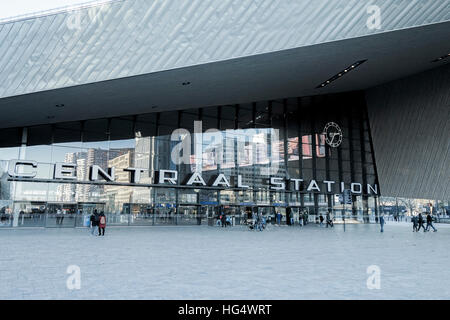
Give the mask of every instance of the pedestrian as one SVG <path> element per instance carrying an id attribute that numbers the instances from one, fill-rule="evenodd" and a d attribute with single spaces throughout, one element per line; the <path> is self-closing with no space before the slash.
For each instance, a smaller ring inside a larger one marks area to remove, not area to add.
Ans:
<path id="1" fill-rule="evenodd" d="M 418 232 L 418 219 L 416 215 L 414 215 L 411 220 L 413 224 L 413 232 Z"/>
<path id="2" fill-rule="evenodd" d="M 267 224 L 266 221 L 266 219 L 263 215 L 261 218 L 261 223 L 263 231 L 265 229 Z"/>
<path id="3" fill-rule="evenodd" d="M 379 218 L 380 224 L 380 232 L 382 232 L 383 234 L 384 230 L 384 226 L 385 222 L 384 218 L 384 214 L 382 213 L 380 216 L 380 220 Z"/>
<path id="4" fill-rule="evenodd" d="M 201 225 L 201 217 L 200 213 L 197 212 L 196 217 L 197 225 Z M 169 220 L 171 220 L 171 209 L 169 212 Z"/>
<path id="5" fill-rule="evenodd" d="M 262 214 L 258 214 L 257 216 L 256 225 L 257 229 L 260 231 L 264 230 L 263 229 Z"/>
<path id="6" fill-rule="evenodd" d="M 320 214 L 319 218 L 320 222 L 319 226 L 320 225 L 321 228 L 323 225 L 324 218 L 322 214 Z"/>
<path id="7" fill-rule="evenodd" d="M 232 223 L 231 225 L 231 220 L 230 216 L 227 215 L 225 221 L 226 219 L 226 225 L 230 226 L 231 228 Z"/>
<path id="8" fill-rule="evenodd" d="M 426 232 L 425 226 L 424 225 L 424 221 L 423 217 L 421 213 L 419 213 L 418 218 L 418 230 L 419 232 L 422 227 L 423 229 L 423 231 Z"/>
<path id="9" fill-rule="evenodd" d="M 106 224 L 106 217 L 104 213 L 102 211 L 99 216 L 99 224 L 98 228 L 99 232 L 99 236 L 104 236 L 105 232 Z"/>
<path id="10" fill-rule="evenodd" d="M 328 210 L 326 217 L 326 225 L 327 229 L 330 224 L 330 227 L 333 227 L 334 226 L 333 221 L 331 217 L 330 211 L 332 210 Z"/>
<path id="11" fill-rule="evenodd" d="M 62 223 L 62 213 L 61 209 L 58 208 L 56 212 L 56 223 L 57 225 L 61 225 Z"/>
<path id="12" fill-rule="evenodd" d="M 429 231 L 430 227 L 433 228 L 434 233 L 435 232 L 438 230 L 433 226 L 432 221 L 433 223 L 433 219 L 430 213 L 427 213 L 426 221 L 427 221 L 426 231 Z"/>
<path id="13" fill-rule="evenodd" d="M 281 214 L 278 210 L 276 213 L 277 224 L 280 225 L 281 225 Z"/>
<path id="14" fill-rule="evenodd" d="M 303 213 L 300 213 L 299 216 L 299 226 L 302 227 L 303 225 Z"/>
<path id="15" fill-rule="evenodd" d="M 95 209 L 93 213 L 91 214 L 90 219 L 90 227 L 91 235 L 94 235 L 95 230 L 98 228 L 99 218 L 97 210 Z"/>
<path id="16" fill-rule="evenodd" d="M 224 212 L 221 217 L 222 228 L 223 227 L 227 228 L 226 227 L 226 223 L 227 225 L 226 220 L 226 215 Z"/>

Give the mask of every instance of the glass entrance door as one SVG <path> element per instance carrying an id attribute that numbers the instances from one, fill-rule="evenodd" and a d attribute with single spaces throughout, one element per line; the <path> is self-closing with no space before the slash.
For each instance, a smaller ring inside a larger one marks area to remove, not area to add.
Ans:
<path id="1" fill-rule="evenodd" d="M 103 202 L 78 202 L 77 205 L 76 226 L 79 227 L 86 227 L 90 225 L 90 217 L 94 212 L 96 209 L 98 213 L 104 212 L 106 215 L 105 208 L 105 203 Z M 112 218 L 111 220 L 109 216 L 107 218 L 107 222 L 108 224 L 112 223 Z"/>
<path id="2" fill-rule="evenodd" d="M 179 208 L 177 216 L 176 223 L 179 225 L 201 225 L 202 220 L 200 210 L 200 206 L 198 205 L 180 205 Z"/>
<path id="3" fill-rule="evenodd" d="M 46 208 L 46 202 L 23 201 L 19 201 L 14 203 L 14 210 L 15 214 L 13 216 L 13 225 L 19 227 L 43 227 L 45 224 L 46 214 L 45 216 Z"/>
<path id="4" fill-rule="evenodd" d="M 274 207 L 268 206 L 258 206 L 257 209 L 258 214 L 262 215 L 265 219 L 267 224 L 272 223 L 274 223 L 275 220 Z"/>
<path id="5" fill-rule="evenodd" d="M 220 207 L 215 205 L 205 205 L 200 207 L 202 223 L 202 224 L 206 221 L 209 226 L 213 226 L 216 222 L 220 215 Z"/>
<path id="6" fill-rule="evenodd" d="M 293 220 L 293 225 L 298 225 L 300 216 L 300 211 L 301 213 L 300 207 L 290 207 L 291 211 L 291 217 Z"/>
<path id="7" fill-rule="evenodd" d="M 164 203 L 166 204 L 157 204 L 153 211 L 153 224 L 156 225 L 173 225 L 177 223 L 176 220 L 176 205 L 174 204 Z"/>
<path id="8" fill-rule="evenodd" d="M 143 226 L 152 225 L 154 224 L 154 208 L 150 204 L 128 203 L 124 203 L 123 208 L 119 216 L 118 214 L 116 224 L 126 224 Z"/>
<path id="9" fill-rule="evenodd" d="M 280 224 L 286 224 L 286 208 L 284 207 L 272 207 L 272 209 L 271 211 L 273 212 L 275 223 Z M 277 212 L 278 213 L 281 215 L 279 219 L 277 216 Z"/>
<path id="10" fill-rule="evenodd" d="M 72 228 L 76 226 L 77 210 L 77 203 L 47 203 L 46 227 L 56 227 L 63 228 L 72 227 Z"/>

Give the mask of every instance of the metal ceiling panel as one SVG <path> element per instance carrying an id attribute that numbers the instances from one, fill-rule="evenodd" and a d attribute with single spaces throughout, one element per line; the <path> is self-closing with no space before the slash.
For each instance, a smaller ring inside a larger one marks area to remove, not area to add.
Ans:
<path id="1" fill-rule="evenodd" d="M 368 29 L 366 22 L 370 15 L 367 11 L 368 2 L 355 0 L 276 1 L 270 0 L 153 0 L 118 0 L 91 6 L 72 8 L 20 18 L 0 21 L 0 98 L 144 74 L 278 51 L 299 47 L 442 22 L 450 20 L 450 0 L 374 0 L 369 4 L 379 6 L 381 15 L 381 29 Z"/>

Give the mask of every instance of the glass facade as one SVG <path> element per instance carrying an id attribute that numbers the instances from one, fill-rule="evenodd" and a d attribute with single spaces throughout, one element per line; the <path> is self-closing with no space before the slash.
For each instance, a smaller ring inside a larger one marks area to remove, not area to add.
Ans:
<path id="1" fill-rule="evenodd" d="M 379 211 L 383 213 L 387 220 L 396 221 L 410 221 L 412 217 L 417 215 L 420 213 L 425 216 L 426 212 L 432 214 L 436 222 L 449 223 L 450 221 L 450 200 L 445 201 L 428 199 L 415 199 L 399 197 L 387 197 L 383 196 L 379 198 Z"/>
<path id="2" fill-rule="evenodd" d="M 78 227 L 86 224 L 89 216 L 95 209 L 106 212 L 109 225 L 162 225 L 211 224 L 222 210 L 232 216 L 235 224 L 243 223 L 250 212 L 260 212 L 271 218 L 277 210 L 283 215 L 282 223 L 289 223 L 289 216 L 297 219 L 300 211 L 308 211 L 311 222 L 330 209 L 337 218 L 345 214 L 350 220 L 366 222 L 374 221 L 379 206 L 377 197 L 366 190 L 365 186 L 378 184 L 364 97 L 360 92 L 342 94 L 284 99 L 241 104 L 80 121 L 1 130 L 0 147 L 0 213 L 2 226 Z M 249 188 L 194 188 L 181 184 L 195 172 L 199 172 L 206 183 L 221 174 L 231 181 L 240 175 L 240 184 Z M 14 181 L 8 174 L 8 167 L 11 159 L 30 160 L 38 162 L 34 181 Z M 110 167 L 115 167 L 115 184 L 89 183 L 90 169 L 95 165 L 107 172 Z M 56 163 L 75 164 L 77 182 L 52 180 Z M 324 128 L 330 122 L 337 123 L 342 131 L 342 145 L 333 148 L 327 143 Z M 171 186 L 154 186 L 158 170 L 173 170 L 178 172 L 178 184 Z M 341 181 L 347 190 L 353 182 L 360 183 L 363 187 L 360 193 L 352 193 L 350 204 L 341 204 L 339 197 Z M 293 180 L 283 189 L 276 190 L 267 184 L 273 177 L 284 183 L 290 179 L 300 179 L 298 189 L 292 188 Z M 139 185 L 130 185 L 130 172 L 121 169 L 138 168 L 143 169 Z M 321 189 L 307 190 L 311 180 L 316 180 Z M 335 181 L 328 190 L 322 181 Z"/>

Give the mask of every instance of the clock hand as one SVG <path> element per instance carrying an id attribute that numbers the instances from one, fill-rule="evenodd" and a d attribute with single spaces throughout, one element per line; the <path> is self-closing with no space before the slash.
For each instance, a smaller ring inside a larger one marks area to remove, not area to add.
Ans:
<path id="1" fill-rule="evenodd" d="M 329 134 L 331 138 L 330 144 L 331 143 L 333 143 L 335 137 L 339 135 L 338 133 L 329 133 Z"/>

